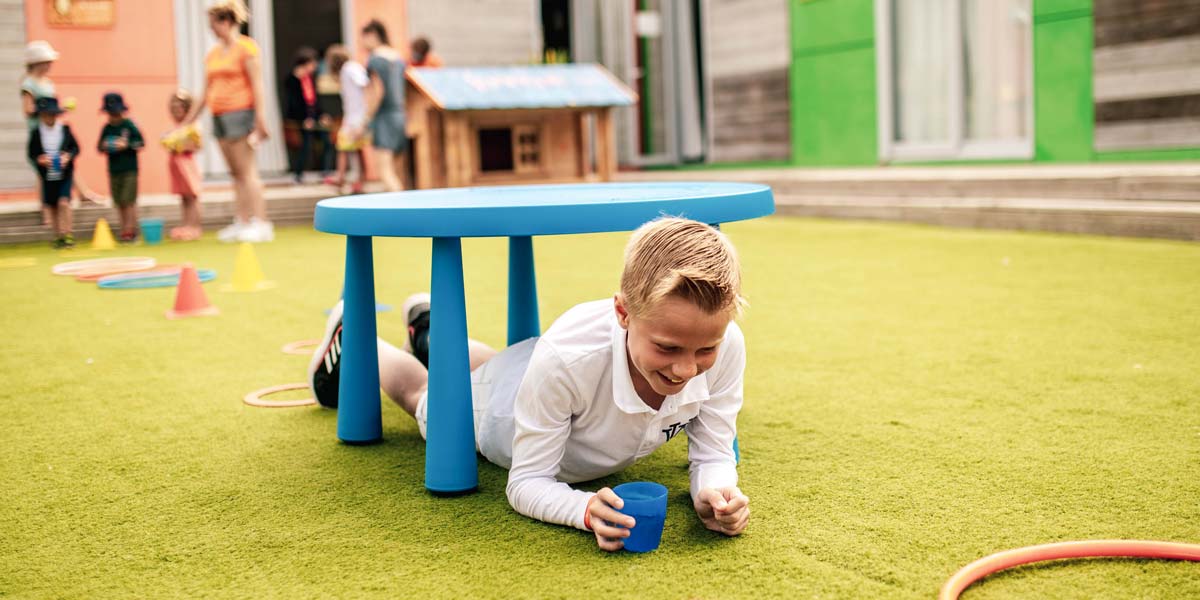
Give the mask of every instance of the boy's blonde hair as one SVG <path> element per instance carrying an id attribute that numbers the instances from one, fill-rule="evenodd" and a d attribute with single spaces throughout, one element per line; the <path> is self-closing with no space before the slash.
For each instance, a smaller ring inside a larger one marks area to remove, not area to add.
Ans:
<path id="1" fill-rule="evenodd" d="M 243 0 L 215 0 L 210 6 L 207 11 L 208 15 L 222 20 L 231 21 L 240 26 L 246 23 L 249 17 L 249 12 Z"/>
<path id="2" fill-rule="evenodd" d="M 173 102 L 178 102 L 183 106 L 185 113 L 190 111 L 192 109 L 194 102 L 194 97 L 189 91 L 183 88 L 178 88 L 172 95 L 170 101 Z"/>
<path id="3" fill-rule="evenodd" d="M 625 251 L 625 263 L 619 287 L 630 315 L 646 317 L 658 302 L 669 296 L 677 296 L 692 302 L 708 314 L 727 313 L 732 317 L 738 316 L 746 302 L 741 296 L 740 265 L 736 250 L 725 235 L 709 225 L 685 218 L 663 217 L 644 224 L 633 233 Z"/>

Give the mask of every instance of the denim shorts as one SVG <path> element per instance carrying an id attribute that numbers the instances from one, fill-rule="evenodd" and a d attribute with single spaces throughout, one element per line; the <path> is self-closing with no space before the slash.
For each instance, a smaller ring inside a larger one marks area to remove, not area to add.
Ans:
<path id="1" fill-rule="evenodd" d="M 408 141 L 406 133 L 406 122 L 405 113 L 401 111 L 379 112 L 370 123 L 370 128 L 373 148 L 391 151 L 397 154 L 407 151 Z"/>
<path id="2" fill-rule="evenodd" d="M 214 135 L 219 139 L 239 139 L 247 137 L 254 130 L 255 112 L 249 109 L 224 113 L 213 116 L 214 126 Z"/>

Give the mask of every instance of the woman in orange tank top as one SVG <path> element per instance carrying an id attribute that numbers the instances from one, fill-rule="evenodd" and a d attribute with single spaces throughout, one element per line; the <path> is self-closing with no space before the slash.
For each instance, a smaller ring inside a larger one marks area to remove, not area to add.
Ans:
<path id="1" fill-rule="evenodd" d="M 259 141 L 267 137 L 262 104 L 264 98 L 258 47 L 253 40 L 241 34 L 239 28 L 247 21 L 248 13 L 243 0 L 219 0 L 208 9 L 210 26 L 219 43 L 209 51 L 205 61 L 206 88 L 184 123 L 193 123 L 206 107 L 212 110 L 213 130 L 234 182 L 235 202 L 235 221 L 217 233 L 221 241 L 264 242 L 274 240 L 273 225 L 267 220 L 263 188 L 256 164 L 255 147 Z"/>

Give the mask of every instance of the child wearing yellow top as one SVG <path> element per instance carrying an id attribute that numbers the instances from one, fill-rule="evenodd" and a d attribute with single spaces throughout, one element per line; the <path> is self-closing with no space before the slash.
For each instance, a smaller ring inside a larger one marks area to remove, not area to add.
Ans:
<path id="1" fill-rule="evenodd" d="M 161 142 L 168 152 L 168 169 L 170 174 L 171 192 L 180 196 L 182 214 L 181 225 L 172 229 L 169 236 L 173 239 L 180 241 L 198 240 L 202 234 L 202 228 L 199 204 L 199 195 L 202 187 L 200 171 L 193 155 L 201 146 L 201 134 L 196 123 L 185 123 L 194 101 L 192 96 L 187 90 L 181 89 L 174 93 L 169 101 L 169 111 L 177 127 L 162 136 Z"/>

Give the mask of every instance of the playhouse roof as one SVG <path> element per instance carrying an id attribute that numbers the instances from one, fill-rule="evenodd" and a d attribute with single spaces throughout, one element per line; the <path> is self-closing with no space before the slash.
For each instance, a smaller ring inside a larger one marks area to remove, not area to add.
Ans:
<path id="1" fill-rule="evenodd" d="M 636 95 L 600 65 L 592 64 L 542 65 L 493 67 L 432 68 L 409 69 L 408 78 L 417 89 L 426 95 L 442 110 L 463 110 L 569 108 L 631 105 L 636 99 Z"/>

